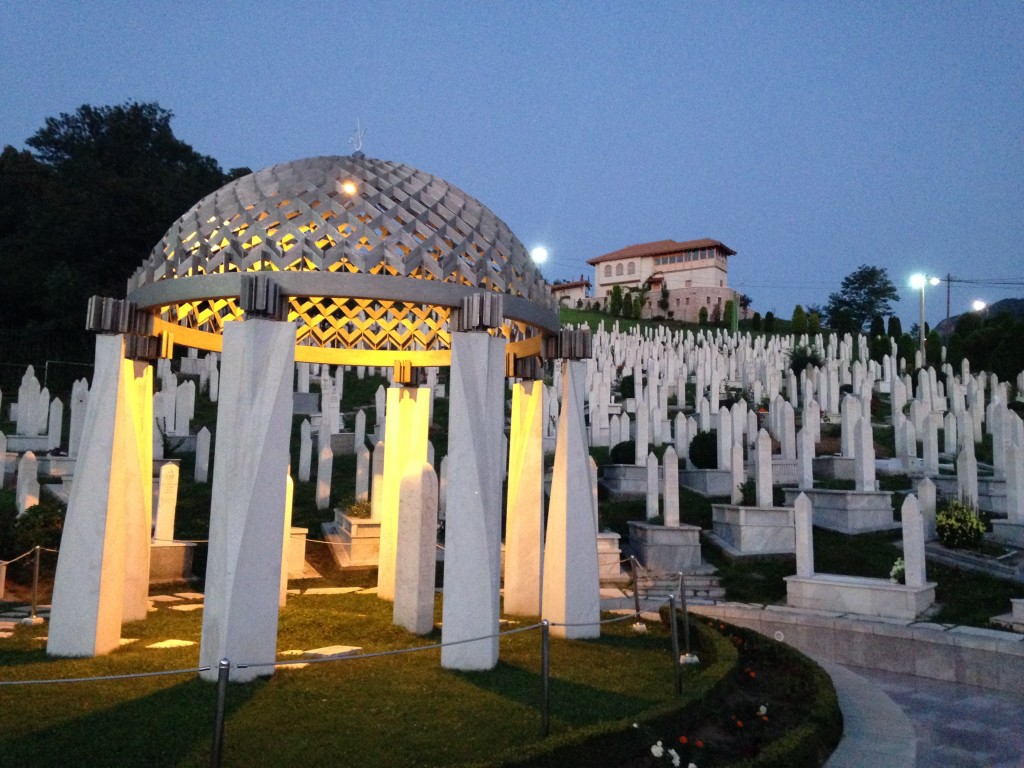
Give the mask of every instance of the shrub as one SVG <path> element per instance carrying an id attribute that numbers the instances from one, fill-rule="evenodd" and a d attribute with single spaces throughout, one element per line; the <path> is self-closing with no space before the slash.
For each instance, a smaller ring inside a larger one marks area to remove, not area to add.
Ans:
<path id="1" fill-rule="evenodd" d="M 702 431 L 697 433 L 691 441 L 689 448 L 689 458 L 695 467 L 702 469 L 713 469 L 717 467 L 717 437 L 715 432 Z"/>
<path id="2" fill-rule="evenodd" d="M 813 365 L 820 368 L 824 363 L 820 355 L 813 347 L 796 346 L 789 352 L 790 363 L 789 368 L 798 376 L 809 365 Z"/>
<path id="3" fill-rule="evenodd" d="M 633 464 L 635 459 L 635 441 L 629 441 L 621 442 L 612 447 L 609 453 L 609 460 L 611 464 Z"/>
<path id="4" fill-rule="evenodd" d="M 963 549 L 968 548 L 976 548 L 980 542 L 985 531 L 985 525 L 971 506 L 960 501 L 952 501 L 942 510 L 938 512 L 936 520 L 936 529 L 939 540 L 946 547 Z"/>
<path id="5" fill-rule="evenodd" d="M 65 517 L 65 509 L 61 504 L 51 499 L 44 499 L 38 504 L 27 508 L 24 513 L 15 519 L 12 532 L 15 549 L 25 551 L 37 545 L 42 547 L 51 548 L 59 548 Z"/>
<path id="6" fill-rule="evenodd" d="M 619 387 L 620 396 L 624 399 L 635 397 L 635 383 L 633 374 L 623 376 L 620 380 Z"/>
<path id="7" fill-rule="evenodd" d="M 346 514 L 349 518 L 366 519 L 370 519 L 372 510 L 371 503 L 367 498 L 360 500 L 350 500 L 347 505 Z"/>
<path id="8" fill-rule="evenodd" d="M 740 505 L 745 506 L 756 506 L 756 482 L 752 479 L 747 479 L 738 486 L 741 494 L 741 498 Z"/>

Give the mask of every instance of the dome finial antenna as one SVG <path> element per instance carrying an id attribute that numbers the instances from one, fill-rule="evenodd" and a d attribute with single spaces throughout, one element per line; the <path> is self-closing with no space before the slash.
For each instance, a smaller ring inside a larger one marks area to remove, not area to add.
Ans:
<path id="1" fill-rule="evenodd" d="M 367 131 L 361 127 L 361 123 L 358 117 L 357 119 L 357 125 L 353 134 L 348 141 L 352 145 L 356 156 L 362 156 L 363 140 Z"/>

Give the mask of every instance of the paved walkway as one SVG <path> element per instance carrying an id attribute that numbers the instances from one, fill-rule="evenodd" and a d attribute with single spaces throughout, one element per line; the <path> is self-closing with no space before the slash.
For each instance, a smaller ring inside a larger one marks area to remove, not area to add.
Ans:
<path id="1" fill-rule="evenodd" d="M 828 662 L 818 661 L 834 680 L 844 718 L 844 737 L 825 768 L 926 768 L 952 766 L 959 768 L 1021 768 L 1024 764 L 1024 694 L 1015 694 L 870 669 L 847 667 Z"/>

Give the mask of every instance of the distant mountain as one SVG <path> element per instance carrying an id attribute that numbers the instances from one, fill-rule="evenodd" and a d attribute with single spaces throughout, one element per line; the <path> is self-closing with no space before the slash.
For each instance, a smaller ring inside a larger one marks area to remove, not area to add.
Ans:
<path id="1" fill-rule="evenodd" d="M 982 316 L 986 318 L 995 317 L 1003 313 L 1007 313 L 1017 318 L 1024 318 L 1024 298 L 1011 298 L 1001 300 L 986 307 L 982 312 Z M 943 337 L 951 336 L 958 320 L 963 315 L 957 315 L 941 322 L 935 327 L 936 332 Z"/>

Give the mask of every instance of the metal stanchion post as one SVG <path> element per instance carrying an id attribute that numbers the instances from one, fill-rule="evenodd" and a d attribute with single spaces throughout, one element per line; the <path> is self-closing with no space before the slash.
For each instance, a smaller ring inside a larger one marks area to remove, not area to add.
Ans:
<path id="1" fill-rule="evenodd" d="M 543 739 L 549 735 L 550 723 L 549 698 L 550 636 L 550 626 L 548 620 L 544 619 L 541 623 L 541 734 Z"/>
<path id="2" fill-rule="evenodd" d="M 679 573 L 679 589 L 684 629 L 684 642 L 685 652 L 687 657 L 691 656 L 690 649 L 690 632 L 688 614 L 688 608 L 685 590 L 685 584 L 684 573 Z"/>
<path id="3" fill-rule="evenodd" d="M 674 688 L 677 695 L 681 694 L 682 688 L 682 678 L 677 620 L 676 620 L 675 597 L 670 595 L 668 599 L 669 603 L 669 616 L 671 632 L 673 659 L 674 675 L 675 677 Z"/>
<path id="4" fill-rule="evenodd" d="M 38 588 L 40 564 L 40 546 L 36 545 L 34 549 L 34 569 L 32 593 L 31 619 L 32 623 L 36 622 L 38 602 Z"/>
<path id="5" fill-rule="evenodd" d="M 6 561 L 0 560 L 0 600 L 2 600 L 5 590 L 5 586 L 7 563 Z"/>
<path id="6" fill-rule="evenodd" d="M 630 560 L 633 581 L 635 612 L 636 616 L 639 620 L 640 610 L 639 585 L 639 572 L 638 563 L 635 557 L 631 555 Z"/>
<path id="7" fill-rule="evenodd" d="M 212 740 L 210 764 L 212 768 L 220 768 L 222 755 L 226 700 L 230 668 L 230 661 L 225 658 L 220 660 L 218 667 L 217 692 L 213 736 Z"/>

